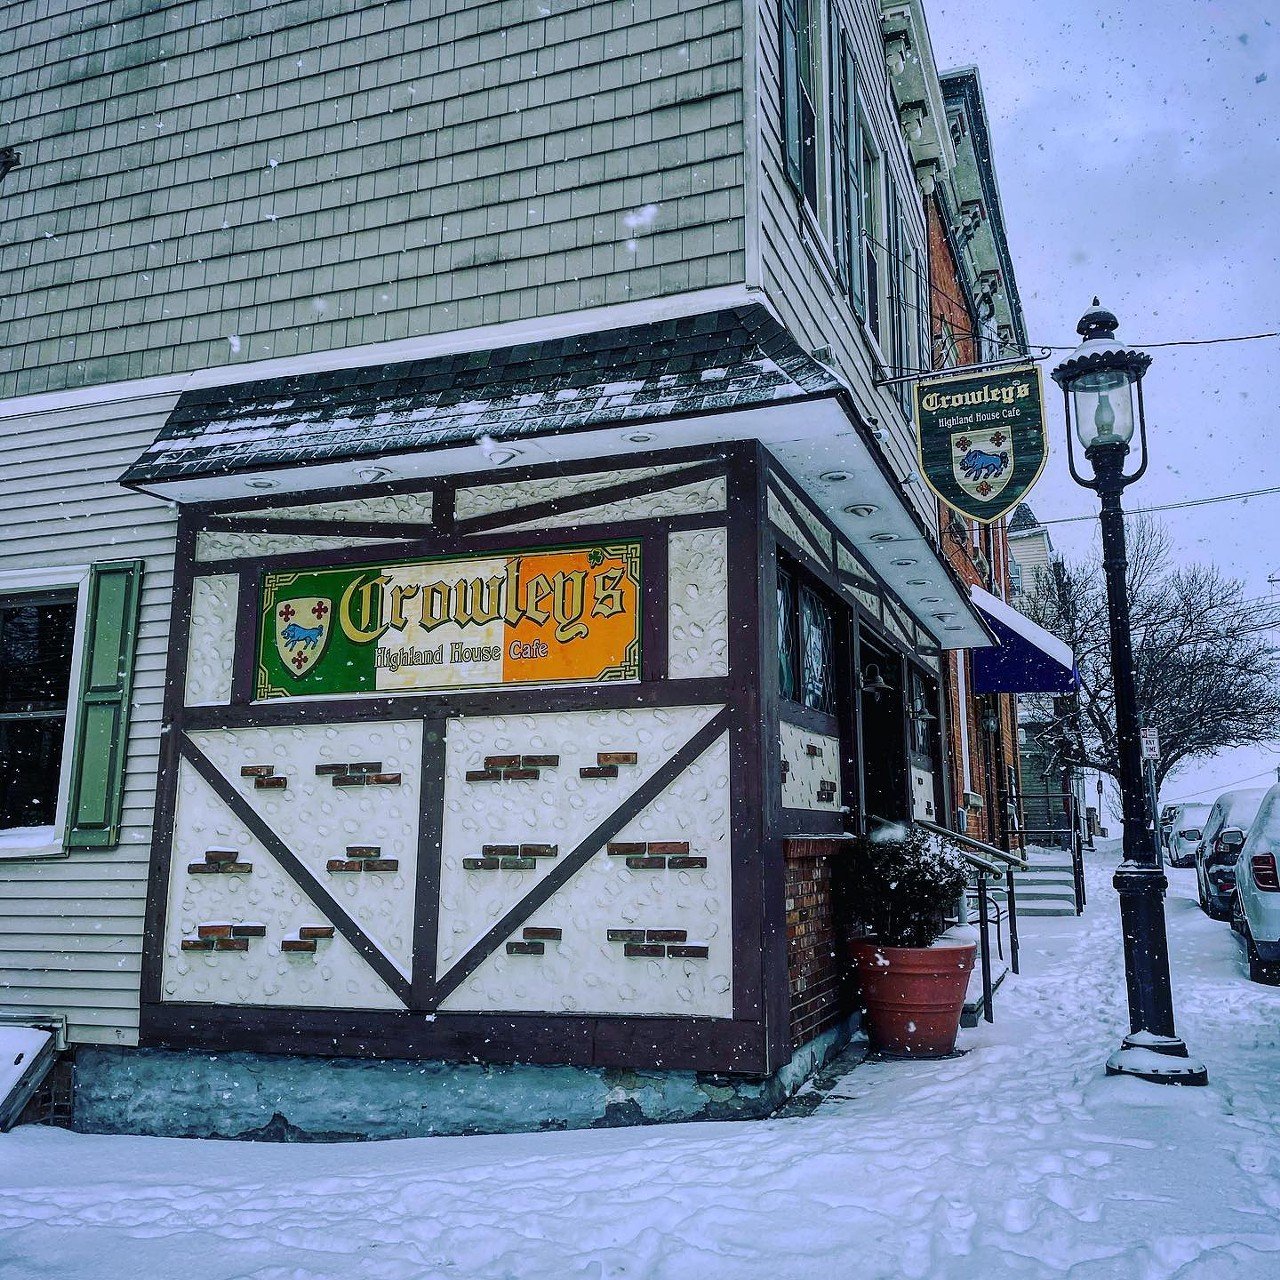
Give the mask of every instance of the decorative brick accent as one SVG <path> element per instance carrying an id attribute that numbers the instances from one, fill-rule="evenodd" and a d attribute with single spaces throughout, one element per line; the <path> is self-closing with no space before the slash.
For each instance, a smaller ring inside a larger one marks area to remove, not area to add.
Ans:
<path id="1" fill-rule="evenodd" d="M 533 768 L 513 767 L 501 770 L 501 777 L 503 781 L 535 781 L 540 779 L 540 770 Z"/>
<path id="2" fill-rule="evenodd" d="M 688 855 L 690 851 L 689 841 L 661 841 L 659 842 L 648 842 L 647 851 L 650 855 Z"/>
<path id="3" fill-rule="evenodd" d="M 560 766 L 560 756 L 555 754 L 529 754 L 520 756 L 520 763 L 522 768 L 554 768 Z"/>
<path id="4" fill-rule="evenodd" d="M 648 846 L 646 842 L 608 842 L 607 851 L 610 856 L 619 856 L 642 855 L 648 851 Z"/>
<path id="5" fill-rule="evenodd" d="M 240 767 L 240 776 L 243 778 L 263 778 L 270 777 L 274 774 L 275 770 L 274 766 L 266 764 L 254 764 Z"/>
<path id="6" fill-rule="evenodd" d="M 282 953 L 315 953 L 318 945 L 314 939 L 294 938 L 286 938 L 281 940 L 280 947 Z"/>
<path id="7" fill-rule="evenodd" d="M 584 766 L 579 769 L 580 777 L 584 779 L 616 779 L 619 775 L 618 765 L 599 765 L 597 766 Z"/>
<path id="8" fill-rule="evenodd" d="M 520 856 L 521 846 L 517 844 L 486 844 L 481 847 L 481 855 L 487 858 L 508 856 L 509 857 Z"/>
<path id="9" fill-rule="evenodd" d="M 805 749 L 807 756 L 815 758 L 823 758 L 823 749 L 819 746 L 813 743 L 807 743 Z"/>
<path id="10" fill-rule="evenodd" d="M 381 847 L 368 845 L 352 845 L 346 847 L 346 854 L 349 859 L 379 858 L 381 852 Z"/>
<path id="11" fill-rule="evenodd" d="M 493 755 L 484 757 L 484 766 L 486 770 L 520 767 L 521 759 L 520 754 L 511 754 L 507 755 Z"/>
<path id="12" fill-rule="evenodd" d="M 523 871 L 536 869 L 537 863 L 533 857 L 505 857 L 500 860 L 500 868 L 504 870 L 516 870 Z"/>
<path id="13" fill-rule="evenodd" d="M 399 785 L 402 781 L 401 773 L 382 772 L 382 762 L 359 762 L 342 766 L 324 765 L 316 766 L 317 775 L 330 776 L 332 785 L 339 788 L 359 787 L 369 785 Z"/>
<path id="14" fill-rule="evenodd" d="M 626 865 L 629 869 L 649 870 L 666 869 L 666 860 L 661 857 L 653 857 L 637 856 L 626 858 Z"/>
<path id="15" fill-rule="evenodd" d="M 231 933 L 233 938 L 265 938 L 266 930 L 265 925 L 259 924 L 234 924 Z"/>
<path id="16" fill-rule="evenodd" d="M 302 925 L 298 932 L 300 940 L 332 939 L 335 934 L 335 927 L 331 925 Z"/>
<path id="17" fill-rule="evenodd" d="M 472 871 L 487 871 L 500 869 L 500 859 L 496 857 L 464 857 L 462 861 L 463 870 Z"/>
<path id="18" fill-rule="evenodd" d="M 545 953 L 545 944 L 541 941 L 509 941 L 506 945 L 506 951 L 508 955 L 519 955 L 540 956 Z"/>
<path id="19" fill-rule="evenodd" d="M 558 856 L 558 845 L 542 844 L 521 844 L 519 848 L 519 856 L 529 858 L 553 858 Z"/>
<path id="20" fill-rule="evenodd" d="M 698 870 L 707 869 L 708 863 L 706 856 L 678 856 L 667 858 L 667 869 L 678 870 Z"/>
<path id="21" fill-rule="evenodd" d="M 645 929 L 624 927 L 625 928 L 611 928 L 607 930 L 607 940 L 611 942 L 623 942 L 644 943 L 646 933 Z"/>
<path id="22" fill-rule="evenodd" d="M 646 929 L 645 941 L 652 943 L 658 942 L 669 943 L 683 943 L 687 941 L 688 935 L 686 930 L 680 929 Z"/>
<path id="23" fill-rule="evenodd" d="M 249 948 L 249 939 L 241 937 L 220 937 L 215 940 L 215 950 L 220 952 L 225 951 L 247 952 Z"/>
<path id="24" fill-rule="evenodd" d="M 631 958 L 660 958 L 664 956 L 665 950 L 663 946 L 659 944 L 635 943 L 626 943 L 624 947 L 624 956 Z"/>
<path id="25" fill-rule="evenodd" d="M 234 850 L 218 849 L 209 849 L 204 853 L 204 862 L 187 864 L 187 874 L 198 875 L 237 874 L 248 874 L 253 872 L 253 864 L 240 862 L 238 853 Z"/>
<path id="26" fill-rule="evenodd" d="M 329 859 L 326 864 L 326 870 L 330 872 L 367 872 L 390 873 L 398 871 L 399 864 L 398 859 L 386 859 L 366 857 L 348 859 Z"/>
<path id="27" fill-rule="evenodd" d="M 528 926 L 522 929 L 522 938 L 527 941 L 560 941 L 562 937 L 562 930 L 557 927 Z"/>
<path id="28" fill-rule="evenodd" d="M 556 767 L 560 763 L 557 755 L 524 755 L 512 753 L 508 754 L 485 756 L 483 769 L 466 771 L 465 777 L 468 782 L 535 781 L 540 780 L 540 769 L 544 767 Z"/>
<path id="29" fill-rule="evenodd" d="M 203 939 L 231 938 L 233 931 L 233 926 L 229 923 L 217 923 L 215 924 L 201 924 L 197 926 L 197 937 Z"/>
<path id="30" fill-rule="evenodd" d="M 198 939 L 182 938 L 180 945 L 182 951 L 213 951 L 215 944 L 215 939 L 211 938 L 206 939 L 196 938 Z"/>
<path id="31" fill-rule="evenodd" d="M 784 841 L 786 912 L 792 1043 L 796 1048 L 810 1041 L 852 1009 L 842 987 L 845 970 L 844 940 L 838 925 L 833 872 L 845 847 L 840 841 L 817 838 Z"/>
<path id="32" fill-rule="evenodd" d="M 254 776 L 254 787 L 258 790 L 282 790 L 288 787 L 288 779 L 282 776 Z"/>
<path id="33" fill-rule="evenodd" d="M 704 945 L 679 944 L 681 945 L 667 945 L 666 950 L 667 958 L 696 959 L 707 959 L 709 954 L 709 948 Z"/>
<path id="34" fill-rule="evenodd" d="M 466 770 L 465 780 L 470 783 L 502 780 L 502 774 L 500 770 L 492 769 Z"/>
<path id="35" fill-rule="evenodd" d="M 633 751 L 614 751 L 597 753 L 597 765 L 602 767 L 627 765 L 632 767 L 638 763 L 638 754 Z"/>

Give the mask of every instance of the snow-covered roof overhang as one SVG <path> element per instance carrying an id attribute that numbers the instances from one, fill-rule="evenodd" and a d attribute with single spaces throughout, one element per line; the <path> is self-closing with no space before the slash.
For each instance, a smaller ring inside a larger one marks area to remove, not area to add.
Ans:
<path id="1" fill-rule="evenodd" d="M 1066 644 L 991 593 L 973 585 L 970 589 L 974 605 L 989 621 L 997 641 L 996 645 L 973 655 L 973 685 L 975 693 L 1073 693 L 1078 685 L 1073 651 Z"/>
<path id="2" fill-rule="evenodd" d="M 754 306 L 508 348 L 465 352 L 406 364 L 324 372 L 185 393 L 156 441 L 122 477 L 128 486 L 179 502 L 206 502 L 483 473 L 602 458 L 623 466 L 628 458 L 676 447 L 759 441 L 846 535 L 861 557 L 942 649 L 990 645 L 990 635 L 929 530 L 915 513 L 843 384 L 830 369 L 811 358 L 762 306 Z"/>

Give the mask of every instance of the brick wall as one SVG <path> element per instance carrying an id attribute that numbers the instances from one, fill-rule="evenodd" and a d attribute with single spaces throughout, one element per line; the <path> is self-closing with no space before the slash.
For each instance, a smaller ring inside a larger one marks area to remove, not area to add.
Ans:
<path id="1" fill-rule="evenodd" d="M 984 841 L 999 842 L 1006 831 L 1002 811 L 1006 789 L 1006 766 L 1017 768 L 1017 726 L 1015 698 L 1002 694 L 996 706 L 1001 726 L 995 742 L 981 727 L 983 707 L 972 693 L 972 668 L 967 652 L 950 654 L 945 663 L 949 740 L 947 753 L 952 795 L 958 805 L 965 788 L 983 795 L 984 808 L 969 811 L 967 833 Z M 945 232 L 936 198 L 926 201 L 931 285 L 931 328 L 935 341 L 935 364 L 965 365 L 978 361 L 978 347 L 972 336 L 978 324 L 965 305 L 960 270 Z M 948 562 L 967 586 L 978 586 L 1006 599 L 1008 594 L 1008 544 L 1004 519 L 979 529 L 977 546 L 974 532 L 980 528 L 970 521 L 954 522 L 951 508 L 938 504 L 942 549 Z M 965 787 L 961 722 L 967 725 L 969 787 Z M 957 663 L 966 663 L 966 696 L 962 707 L 957 676 Z M 990 577 L 983 573 L 974 556 L 979 548 L 990 566 Z M 955 337 L 953 345 L 940 342 L 946 329 Z"/>
<path id="2" fill-rule="evenodd" d="M 795 839 L 784 841 L 786 909 L 792 1045 L 799 1048 L 845 1016 L 849 1009 L 843 989 L 845 969 L 844 936 L 839 920 L 837 874 L 842 842 L 828 839 Z"/>

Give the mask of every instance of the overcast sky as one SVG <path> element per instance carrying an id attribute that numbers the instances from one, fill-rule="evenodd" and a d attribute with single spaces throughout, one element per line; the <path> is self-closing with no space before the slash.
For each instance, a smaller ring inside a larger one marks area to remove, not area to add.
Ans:
<path id="1" fill-rule="evenodd" d="M 1276 190 L 1280 164 L 1280 5 L 1274 0 L 1140 0 L 1120 6 L 1095 0 L 927 0 L 930 28 L 939 69 L 975 64 L 980 68 L 1010 244 L 1031 341 L 1057 345 L 1077 342 L 1074 325 L 1095 294 L 1121 319 L 1120 337 L 1139 344 L 1280 330 Z M 1157 349 L 1145 385 L 1152 453 L 1149 472 L 1125 497 L 1130 508 L 1280 485 L 1280 341 L 1272 340 L 1205 347 Z M 1245 582 L 1250 595 L 1270 595 L 1269 575 L 1280 574 L 1280 494 L 1165 514 L 1179 559 L 1211 561 Z M 1096 512 L 1096 500 L 1071 482 L 1066 470 L 1060 395 L 1050 382 L 1051 463 L 1029 501 L 1043 521 Z M 1166 785 L 1164 799 L 1215 790 L 1280 763 L 1280 752 L 1249 748 L 1178 772 Z M 1084 554 L 1097 534 L 1095 522 L 1051 525 L 1055 546 L 1069 554 Z"/>

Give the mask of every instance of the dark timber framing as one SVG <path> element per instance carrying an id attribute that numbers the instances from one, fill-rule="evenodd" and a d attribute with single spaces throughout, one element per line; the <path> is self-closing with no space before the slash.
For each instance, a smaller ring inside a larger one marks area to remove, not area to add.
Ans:
<path id="1" fill-rule="evenodd" d="M 758 442 L 753 441 L 497 471 L 441 479 L 356 486 L 303 494 L 274 494 L 185 506 L 180 515 L 159 781 L 143 953 L 141 1039 L 143 1046 L 706 1070 L 757 1075 L 774 1071 L 791 1057 L 783 838 L 859 830 L 862 819 L 859 700 L 852 686 L 863 633 L 907 659 L 909 646 L 881 621 L 890 591 Z M 387 559 L 463 556 L 601 539 L 640 539 L 644 581 L 641 678 L 638 683 L 485 689 L 252 702 L 261 575 L 276 567 L 336 566 Z M 438 1006 L 543 903 L 700 755 L 727 734 L 732 775 L 730 825 L 733 1008 L 730 1018 L 450 1012 Z M 450 721 L 463 716 L 697 705 L 712 709 L 709 721 L 443 973 L 436 974 L 445 753 Z M 224 778 L 188 736 L 210 729 L 374 722 L 393 718 L 422 722 L 422 745 L 412 973 L 406 978 Z M 402 1011 L 191 1004 L 164 1000 L 161 979 L 179 764 L 196 770 L 407 1007 Z M 728 673 L 722 677 L 670 679 L 668 648 L 668 536 L 675 531 L 725 529 L 728 579 Z M 836 657 L 847 676 L 834 717 L 780 699 L 778 683 L 776 562 L 780 550 L 839 603 Z M 239 589 L 230 705 L 187 707 L 183 699 L 195 578 L 234 574 Z M 852 817 L 836 812 L 782 809 L 778 723 L 782 719 L 841 739 L 841 783 Z M 725 509 L 720 511 L 512 531 L 510 525 L 558 517 L 716 477 L 725 478 Z M 590 491 L 468 518 L 456 517 L 458 491 L 545 477 L 616 473 L 651 466 L 673 467 L 659 476 L 606 479 Z M 197 534 L 203 531 L 370 538 L 364 546 L 196 562 Z M 432 495 L 432 524 L 288 517 L 278 508 L 410 492 Z M 814 520 L 828 532 L 833 553 L 821 562 L 770 523 L 770 491 L 802 531 Z M 854 596 L 854 587 L 877 597 L 875 615 Z M 922 647 L 928 637 L 910 625 L 908 637 Z"/>

